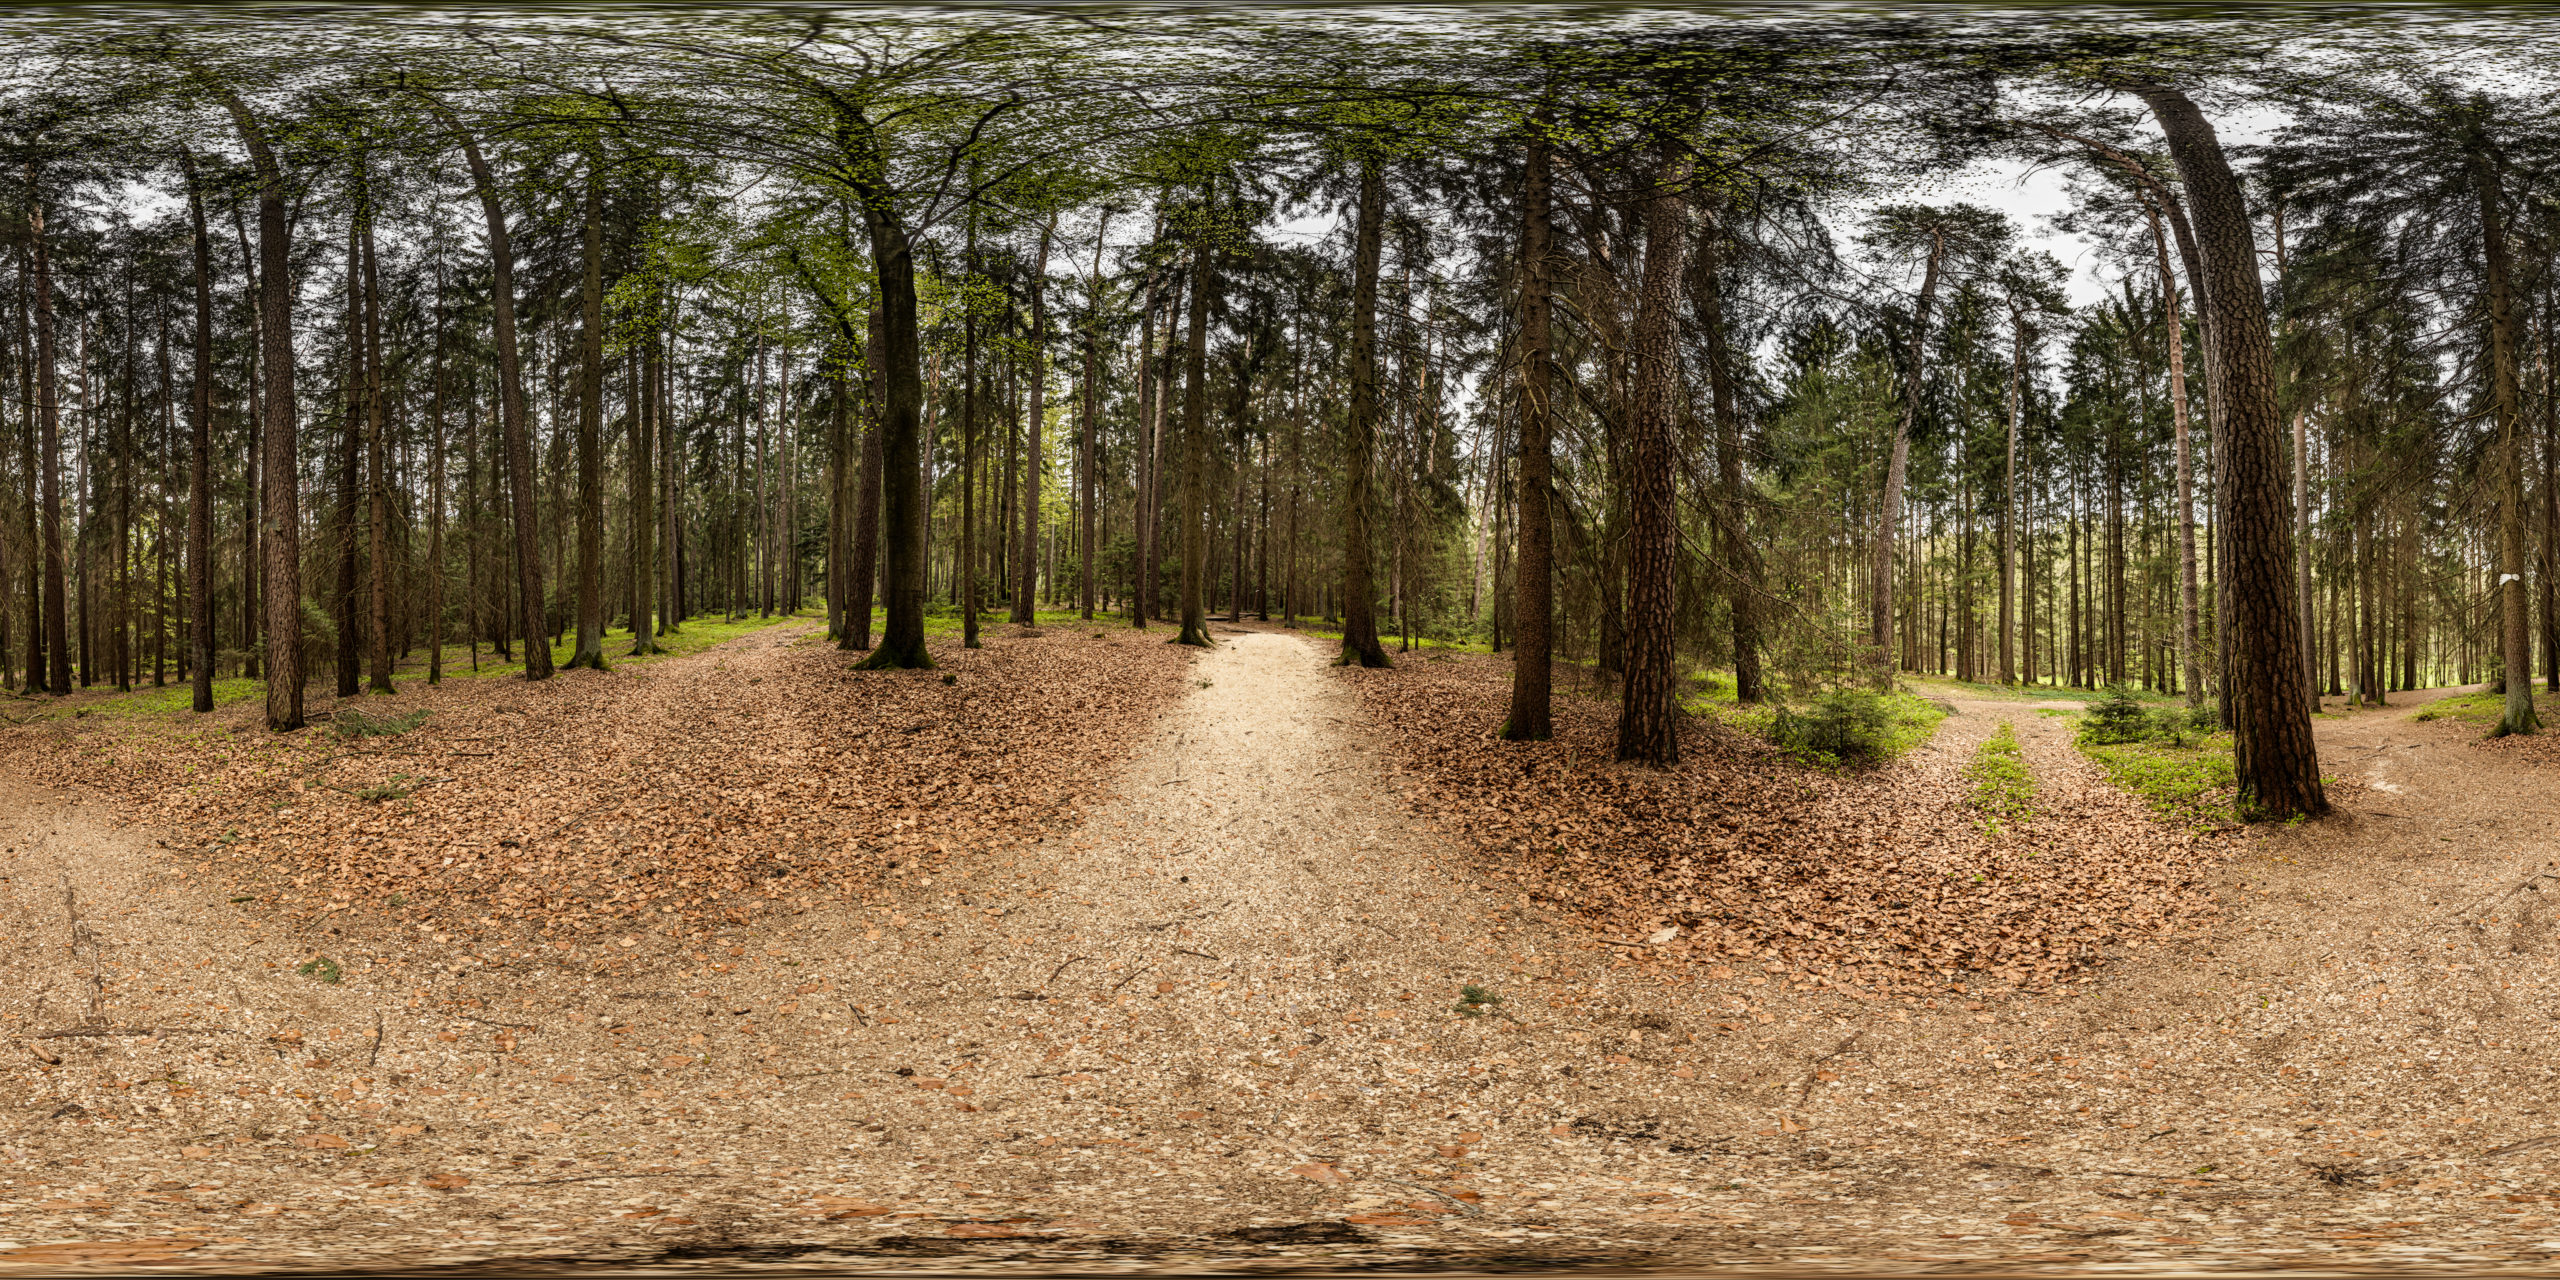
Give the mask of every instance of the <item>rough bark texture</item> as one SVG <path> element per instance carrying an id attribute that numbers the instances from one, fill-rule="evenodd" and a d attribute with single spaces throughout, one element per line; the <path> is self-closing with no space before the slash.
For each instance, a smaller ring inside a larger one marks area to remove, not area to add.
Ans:
<path id="1" fill-rule="evenodd" d="M 1386 203 L 1384 176 L 1378 161 L 1363 160 L 1358 185 L 1350 348 L 1350 390 L 1342 461 L 1344 489 L 1342 568 L 1344 629 L 1341 662 L 1376 668 L 1391 665 L 1378 640 L 1371 570 L 1371 474 L 1379 411 L 1376 311 Z"/>
<path id="2" fill-rule="evenodd" d="M 181 147 L 179 154 L 188 191 L 195 311 L 192 378 L 189 400 L 190 481 L 187 538 L 187 575 L 190 600 L 189 647 L 192 710 L 200 714 L 213 711 L 214 628 L 211 571 L 211 412 L 213 332 L 210 249 L 201 191 L 191 153 Z"/>
<path id="3" fill-rule="evenodd" d="M 2517 331 L 2513 310 L 2512 268 L 2507 244 L 2500 160 L 2485 141 L 2474 136 L 2471 158 L 2483 240 L 2493 410 L 2498 427 L 2500 456 L 2499 551 L 2504 711 L 2493 735 L 2537 733 L 2540 727 L 2534 701 L 2526 579 L 2523 478 L 2526 460 L 2522 440 Z"/>
<path id="4" fill-rule="evenodd" d="M 1552 531 L 1549 504 L 1551 481 L 1551 289 L 1552 253 L 1550 151 L 1541 120 L 1527 143 L 1523 187 L 1521 342 L 1522 352 L 1518 473 L 1515 482 L 1519 526 L 1513 621 L 1515 629 L 1512 696 L 1502 736 L 1513 741 L 1543 741 L 1552 737 Z"/>
<path id="5" fill-rule="evenodd" d="M 1879 683 L 1889 688 L 1893 679 L 1894 567 L 1896 540 L 1907 472 L 1911 429 L 1916 419 L 1924 371 L 1927 327 L 1945 246 L 1944 233 L 1933 233 L 1913 314 L 1910 356 L 1905 374 L 1904 402 L 1890 450 L 1887 474 L 1879 512 L 1871 580 L 1870 640 Z"/>
<path id="6" fill-rule="evenodd" d="M 1033 624 L 1039 559 L 1039 528 L 1040 474 L 1043 452 L 1048 330 L 1045 301 L 1047 265 L 1055 218 L 1041 232 L 1028 286 L 1032 325 L 1030 346 L 1025 449 L 1019 504 L 1022 516 L 1010 621 L 1025 626 Z"/>
<path id="7" fill-rule="evenodd" d="M 1680 385 L 1676 311 L 1687 241 L 1685 190 L 1691 163 L 1686 150 L 1665 143 L 1644 212 L 1645 248 L 1637 312 L 1631 337 L 1634 377 L 1627 427 L 1626 469 L 1618 480 L 1628 499 L 1628 584 L 1623 695 L 1617 737 L 1616 758 L 1661 766 L 1675 765 L 1679 757 L 1675 693 L 1675 572 L 1678 537 L 1674 485 L 1674 437 L 1685 400 Z"/>
<path id="8" fill-rule="evenodd" d="M 843 648 L 869 649 L 871 638 L 871 609 L 878 574 L 883 460 L 883 323 L 881 310 L 876 306 L 870 311 L 865 355 L 868 393 L 852 511 L 850 566 L 843 589 Z"/>
<path id="9" fill-rule="evenodd" d="M 367 639 L 367 688 L 374 693 L 394 693 L 390 577 L 391 503 L 385 428 L 387 407 L 382 369 L 379 274 L 369 204 L 363 237 L 365 302 L 364 309 L 366 492 L 369 586 L 369 625 Z"/>
<path id="10" fill-rule="evenodd" d="M 654 629 L 654 597 L 657 572 L 654 521 L 655 491 L 653 460 L 657 408 L 655 335 L 644 336 L 638 359 L 637 384 L 627 423 L 628 477 L 627 515 L 630 532 L 632 602 L 630 612 L 633 641 L 630 656 L 642 656 L 662 652 Z"/>
<path id="11" fill-rule="evenodd" d="M 2204 687 L 2201 671 L 2200 630 L 2190 426 L 2179 294 L 2159 213 L 2147 200 L 2145 205 L 2161 278 L 2174 438 L 2177 537 L 2179 561 L 2181 675 L 2190 709 L 2202 707 Z"/>
<path id="12" fill-rule="evenodd" d="M 1182 419 L 1180 504 L 1181 548 L 1180 629 L 1174 643 L 1204 647 L 1209 645 L 1204 602 L 1207 543 L 1205 523 L 1207 430 L 1205 361 L 1208 313 L 1213 287 L 1209 247 L 1205 237 L 1193 247 L 1193 279 L 1184 353 L 1184 396 Z"/>
<path id="13" fill-rule="evenodd" d="M 62 532 L 58 390 L 56 386 L 57 338 L 55 330 L 49 249 L 38 171 L 33 164 L 28 165 L 29 221 L 35 302 L 38 449 L 41 471 L 39 500 L 42 546 L 42 636 L 47 669 L 41 687 L 60 696 L 71 692 L 66 563 Z"/>
<path id="14" fill-rule="evenodd" d="M 357 598 L 359 584 L 358 526 L 359 484 L 367 384 L 363 321 L 362 245 L 367 233 L 362 165 L 356 173 L 357 202 L 349 226 L 345 284 L 344 368 L 334 525 L 337 541 L 337 583 L 332 609 L 336 629 L 334 673 L 338 698 L 356 697 L 361 687 Z"/>
<path id="15" fill-rule="evenodd" d="M 1704 340 L 1704 354 L 1715 433 L 1719 493 L 1715 503 L 1727 585 L 1737 702 L 1748 706 L 1763 697 L 1759 629 L 1759 597 L 1763 589 L 1763 568 L 1757 546 L 1750 537 L 1740 415 L 1735 401 L 1734 370 L 1722 294 L 1720 249 L 1724 232 L 1709 210 L 1702 208 L 1697 260 L 1693 267 L 1697 313 Z"/>
<path id="16" fill-rule="evenodd" d="M 576 641 L 569 667 L 605 670 L 603 650 L 604 613 L 601 591 L 602 486 L 600 453 L 603 412 L 603 230 L 600 162 L 591 157 L 584 198 L 578 416 L 576 426 L 578 581 Z"/>
<path id="17" fill-rule="evenodd" d="M 284 732 L 304 727 L 302 647 L 297 415 L 294 391 L 295 360 L 290 313 L 292 290 L 286 181 L 261 129 L 238 97 L 225 91 L 222 96 L 249 153 L 258 184 L 259 350 L 262 367 L 262 509 L 259 514 L 267 678 L 266 717 L 270 730 Z"/>
<path id="18" fill-rule="evenodd" d="M 2022 383 L 2029 327 L 2023 315 L 2012 312 L 2013 343 L 2012 362 L 2007 393 L 2008 420 L 2005 446 L 2004 491 L 1998 549 L 1999 664 L 2001 681 L 2005 686 L 2017 683 L 2014 594 L 2016 531 L 2019 515 L 2017 466 L 2022 420 Z"/>
<path id="19" fill-rule="evenodd" d="M 522 618 L 524 674 L 528 680 L 546 679 L 554 672 L 542 598 L 544 577 L 533 483 L 533 465 L 521 375 L 512 281 L 514 264 L 510 239 L 495 180 L 473 137 L 440 105 L 437 110 L 457 139 L 473 177 L 485 218 L 492 275 L 492 335 L 498 374 L 503 445 L 506 454 Z"/>
<path id="20" fill-rule="evenodd" d="M 2224 501 L 2225 588 L 2235 644 L 2228 665 L 2239 810 L 2252 818 L 2282 818 L 2326 812 L 2308 714 L 2299 694 L 2305 675 L 2291 583 L 2292 537 L 2286 520 L 2280 416 L 2276 398 L 2272 341 L 2263 302 L 2254 237 L 2241 188 L 2208 121 L 2183 93 L 2163 86 L 2137 88 L 2160 125 L 2187 190 L 2203 267 L 2201 300 L 2214 342 Z"/>

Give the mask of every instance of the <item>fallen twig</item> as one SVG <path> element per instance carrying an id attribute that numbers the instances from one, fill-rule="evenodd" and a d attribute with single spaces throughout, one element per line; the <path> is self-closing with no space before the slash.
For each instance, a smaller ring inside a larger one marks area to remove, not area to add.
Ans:
<path id="1" fill-rule="evenodd" d="M 76 1026 L 38 1034 L 30 1039 L 94 1038 L 105 1037 L 159 1037 L 190 1034 L 243 1034 L 233 1028 L 162 1028 L 140 1027 Z"/>
<path id="2" fill-rule="evenodd" d="M 1173 950 L 1180 954 L 1190 955 L 1215 961 L 1221 960 L 1223 958 L 1201 951 L 1178 947 Z"/>
<path id="3" fill-rule="evenodd" d="M 1133 970 L 1117 983 L 1114 984 L 1110 990 L 1116 992 L 1142 974 L 1153 969 L 1154 965 L 1150 964 Z"/>
<path id="4" fill-rule="evenodd" d="M 1054 968 L 1044 983 L 1054 982 L 1062 971 L 1074 963 L 1092 959 L 1090 956 L 1076 955 L 1062 961 Z"/>
<path id="5" fill-rule="evenodd" d="M 662 1173 L 612 1173 L 563 1177 L 500 1183 L 492 1185 L 520 1186 L 583 1182 L 587 1181 L 644 1178 L 671 1178 L 694 1179 L 713 1178 L 721 1175 L 707 1173 L 666 1172 Z"/>

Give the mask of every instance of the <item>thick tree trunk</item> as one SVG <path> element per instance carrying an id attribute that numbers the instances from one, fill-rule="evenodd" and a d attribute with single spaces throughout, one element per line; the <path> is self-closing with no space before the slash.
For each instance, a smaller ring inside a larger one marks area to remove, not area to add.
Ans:
<path id="1" fill-rule="evenodd" d="M 2184 94 L 2163 86 L 2136 88 L 2159 122 L 2189 195 L 2207 286 L 2199 290 L 2214 339 L 2221 458 L 2229 636 L 2244 639 L 2229 660 L 2240 812 L 2255 819 L 2315 815 L 2327 810 L 2306 708 L 2298 692 L 2303 686 L 2302 655 L 2290 583 L 2291 535 L 2285 519 L 2280 417 L 2276 400 L 2272 347 L 2258 271 L 2255 241 L 2242 192 L 2211 125 Z"/>
<path id="2" fill-rule="evenodd" d="M 1358 182 L 1350 347 L 1350 385 L 1343 454 L 1344 496 L 1342 540 L 1343 630 L 1341 662 L 1376 668 L 1390 666 L 1377 635 L 1374 588 L 1371 579 L 1371 474 L 1380 409 L 1376 322 L 1378 283 L 1386 206 L 1385 182 L 1380 161 L 1362 160 Z"/>
<path id="3" fill-rule="evenodd" d="M 269 728 L 282 733 L 304 726 L 297 423 L 294 389 L 295 360 L 290 312 L 292 288 L 286 181 L 259 125 L 235 93 L 218 90 L 249 153 L 258 184 L 258 348 L 263 366 L 261 415 L 263 503 L 259 516 L 267 670 L 266 717 Z"/>
<path id="4" fill-rule="evenodd" d="M 605 621 L 601 581 L 602 505 L 601 440 L 603 417 L 603 229 L 601 156 L 591 155 L 583 199 L 581 318 L 579 353 L 579 401 L 576 431 L 578 578 L 576 641 L 568 666 L 572 668 L 607 669 L 602 646 Z"/>
<path id="5" fill-rule="evenodd" d="M 1079 443 L 1079 486 L 1080 551 L 1079 598 L 1082 619 L 1093 619 L 1098 601 L 1098 584 L 1096 580 L 1096 518 L 1100 377 L 1098 328 L 1103 297 L 1101 269 L 1110 213 L 1107 208 L 1102 213 L 1095 246 L 1095 257 L 1088 297 L 1091 310 L 1084 346 Z"/>
<path id="6" fill-rule="evenodd" d="M 1619 477 L 1629 506 L 1625 683 L 1617 739 L 1616 758 L 1667 767 L 1679 760 L 1675 649 L 1676 560 L 1678 540 L 1673 449 L 1675 432 L 1686 401 L 1680 385 L 1676 308 L 1687 240 L 1685 191 L 1692 161 L 1684 149 L 1665 142 L 1644 211 L 1645 247 L 1637 312 L 1633 328 L 1634 392 L 1628 418 L 1627 470 Z"/>
<path id="7" fill-rule="evenodd" d="M 630 542 L 631 627 L 634 641 L 629 656 L 642 656 L 663 652 L 656 638 L 654 597 L 658 574 L 655 524 L 656 484 L 652 468 L 657 416 L 662 412 L 657 395 L 657 355 L 655 334 L 643 336 L 640 351 L 633 356 L 637 364 L 626 428 L 628 484 L 627 513 Z"/>
<path id="8" fill-rule="evenodd" d="M 1184 392 L 1182 418 L 1180 507 L 1181 547 L 1180 630 L 1173 643 L 1209 647 L 1204 596 L 1207 566 L 1206 493 L 1207 450 L 1205 363 L 1208 313 L 1214 287 L 1210 250 L 1205 236 L 1193 244 L 1190 310 L 1184 349 Z"/>
<path id="9" fill-rule="evenodd" d="M 212 534 L 211 410 L 213 330 L 210 245 L 200 186 L 191 153 L 181 146 L 179 154 L 188 193 L 195 309 L 192 377 L 189 401 L 190 474 L 186 564 L 190 612 L 188 653 L 192 710 L 200 714 L 213 711 L 212 679 L 215 638 L 211 568 Z"/>
<path id="10" fill-rule="evenodd" d="M 444 549 L 445 501 L 445 356 L 449 320 L 444 304 L 444 278 L 440 258 L 437 273 L 437 303 L 434 315 L 436 333 L 430 369 L 430 431 L 428 586 L 428 684 L 442 683 L 446 604 L 446 566 Z"/>
<path id="11" fill-rule="evenodd" d="M 484 215 L 492 273 L 493 344 L 499 384 L 501 426 L 509 479 L 524 646 L 524 676 L 529 680 L 548 679 L 553 671 L 543 600 L 544 575 L 533 486 L 533 466 L 520 366 L 513 288 L 513 256 L 510 238 L 494 178 L 475 141 L 450 111 L 437 104 L 432 107 L 454 134 L 473 177 Z"/>
<path id="12" fill-rule="evenodd" d="M 1891 688 L 1896 667 L 1892 655 L 1895 610 L 1894 559 L 1907 471 L 1911 431 L 1916 420 L 1923 379 L 1927 327 L 1945 246 L 1944 233 L 1933 233 L 1920 291 L 1915 301 L 1908 367 L 1905 374 L 1904 401 L 1890 449 L 1887 474 L 1877 520 L 1877 534 L 1871 578 L 1870 640 L 1879 688 Z"/>
<path id="13" fill-rule="evenodd" d="M 961 525 L 956 549 L 954 582 L 962 611 L 964 648 L 979 648 L 978 623 L 978 561 L 976 500 L 979 447 L 978 416 L 979 383 L 977 367 L 977 318 L 964 301 L 961 407 L 962 462 L 959 480 Z M 964 271 L 975 272 L 977 265 L 972 221 Z"/>
<path id="14" fill-rule="evenodd" d="M 2004 491 L 1998 549 L 1999 664 L 2002 685 L 2014 685 L 2018 678 L 2014 637 L 2015 633 L 2013 603 L 2016 554 L 2016 527 L 2019 522 L 2018 459 L 2022 422 L 2022 382 L 2030 328 L 2024 315 L 2012 312 L 2013 348 L 2007 395 L 2008 420 L 2005 446 Z"/>

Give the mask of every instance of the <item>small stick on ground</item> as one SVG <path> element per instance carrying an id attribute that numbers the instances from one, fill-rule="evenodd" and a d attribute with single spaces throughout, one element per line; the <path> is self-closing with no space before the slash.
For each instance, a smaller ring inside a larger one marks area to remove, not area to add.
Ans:
<path id="1" fill-rule="evenodd" d="M 1092 959 L 1092 957 L 1081 955 L 1076 955 L 1062 961 L 1054 968 L 1044 983 L 1054 982 L 1063 970 L 1073 964 L 1078 962 Z"/>

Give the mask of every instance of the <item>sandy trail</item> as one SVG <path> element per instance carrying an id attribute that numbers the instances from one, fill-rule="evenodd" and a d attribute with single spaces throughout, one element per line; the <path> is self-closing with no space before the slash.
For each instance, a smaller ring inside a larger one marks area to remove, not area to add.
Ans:
<path id="1" fill-rule="evenodd" d="M 2402 788 L 2345 792 L 2347 816 L 2260 837 L 2227 867 L 2228 918 L 2209 945 L 2132 956 L 2070 992 L 2035 999 L 1977 992 L 1882 1008 L 1788 994 L 1747 974 L 1649 970 L 1641 954 L 1497 897 L 1440 835 L 1413 823 L 1323 649 L 1294 635 L 1221 629 L 1187 696 L 1085 824 L 1022 853 L 962 850 L 929 875 L 901 867 L 895 902 L 863 910 L 826 902 L 686 948 L 639 938 L 609 978 L 578 955 L 483 955 L 349 929 L 325 944 L 355 959 L 335 986 L 293 972 L 315 943 L 210 898 L 156 831 L 119 825 L 94 799 L 0 792 L 9 1064 L 0 1093 L 0 1266 L 108 1260 L 223 1266 L 533 1265 L 573 1258 L 665 1269 L 720 1267 L 1131 1269 L 1617 1263 L 1922 1269 L 1956 1261 L 2125 1269 L 2371 1263 L 2467 1270 L 2542 1266 L 2549 1151 L 2487 1154 L 2560 1127 L 2548 1062 L 2553 954 L 2545 915 L 2504 905 L 2477 928 L 2445 917 L 2548 858 L 2548 833 L 2472 797 L 2549 791 L 2547 782 L 2399 709 L 2319 724 L 2332 769 Z M 1951 770 L 2005 717 L 2051 783 L 2090 785 L 2051 722 L 2023 703 L 1966 702 L 1911 769 Z M 775 651 L 742 646 L 659 668 L 671 706 L 694 680 L 737 679 Z M 161 1034 L 53 1036 L 95 1025 Z M 1461 1010 L 1465 983 L 1503 999 Z"/>

